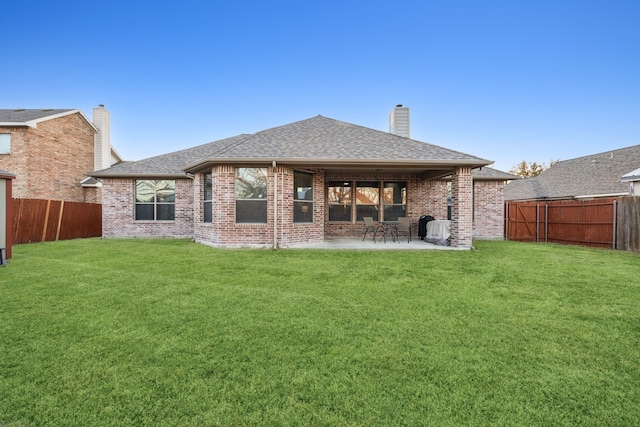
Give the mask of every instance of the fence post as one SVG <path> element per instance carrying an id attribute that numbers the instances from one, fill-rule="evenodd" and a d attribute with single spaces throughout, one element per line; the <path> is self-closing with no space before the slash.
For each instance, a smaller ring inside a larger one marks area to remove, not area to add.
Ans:
<path id="1" fill-rule="evenodd" d="M 612 245 L 612 249 L 616 249 L 617 226 L 617 200 L 613 200 L 613 228 Z"/>
<path id="2" fill-rule="evenodd" d="M 546 203 L 545 206 L 545 243 L 548 243 L 548 203 Z"/>
<path id="3" fill-rule="evenodd" d="M 65 202 L 63 200 L 61 203 L 60 209 L 58 222 L 56 234 L 55 241 L 58 241 L 59 239 L 60 231 L 62 220 L 63 213 L 64 207 Z"/>
<path id="4" fill-rule="evenodd" d="M 535 229 L 536 239 L 536 243 L 539 243 L 539 204 L 536 204 L 536 224 Z"/>
<path id="5" fill-rule="evenodd" d="M 47 203 L 45 217 L 42 235 L 41 242 L 45 242 L 46 238 L 46 234 L 48 225 L 49 217 L 50 210 L 51 200 L 47 200 Z"/>
<path id="6" fill-rule="evenodd" d="M 506 215 L 505 220 L 506 224 L 505 229 L 505 235 L 507 242 L 509 239 L 509 202 L 506 202 Z"/>

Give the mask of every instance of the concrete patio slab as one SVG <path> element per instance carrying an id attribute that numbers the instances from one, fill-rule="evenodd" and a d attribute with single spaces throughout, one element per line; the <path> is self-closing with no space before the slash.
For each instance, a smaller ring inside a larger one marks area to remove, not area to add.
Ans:
<path id="1" fill-rule="evenodd" d="M 382 241 L 373 242 L 372 238 L 368 238 L 363 241 L 362 238 L 326 238 L 323 242 L 304 244 L 298 244 L 290 245 L 286 248 L 297 249 L 339 249 L 362 250 L 391 250 L 395 251 L 400 250 L 465 250 L 467 249 L 454 248 L 447 246 L 441 246 L 418 239 L 415 239 L 408 243 L 406 239 L 401 239 L 395 242 L 388 238 L 386 243 Z"/>

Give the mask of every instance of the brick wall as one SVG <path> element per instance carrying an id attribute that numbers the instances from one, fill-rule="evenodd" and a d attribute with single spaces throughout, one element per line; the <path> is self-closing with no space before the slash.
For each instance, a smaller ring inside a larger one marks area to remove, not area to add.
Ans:
<path id="1" fill-rule="evenodd" d="M 325 173 L 323 170 L 309 170 L 314 173 L 313 182 L 313 222 L 309 223 L 293 223 L 294 213 L 293 209 L 294 201 L 294 170 L 289 168 L 278 167 L 279 185 L 278 196 L 281 215 L 278 219 L 278 233 L 280 245 L 284 247 L 294 244 L 320 242 L 324 240 L 325 230 L 325 193 L 324 189 Z"/>
<path id="2" fill-rule="evenodd" d="M 103 217 L 102 229 L 103 237 L 165 237 L 192 238 L 194 233 L 193 187 L 191 179 L 176 179 L 175 207 L 175 221 L 135 221 L 135 179 L 103 179 Z"/>
<path id="3" fill-rule="evenodd" d="M 470 169 L 466 168 L 457 168 L 452 177 L 452 204 L 451 227 L 451 246 L 461 248 L 470 248 L 472 245 L 473 228 L 472 209 L 472 198 L 473 186 Z"/>
<path id="4" fill-rule="evenodd" d="M 235 168 L 231 166 L 217 166 L 212 169 L 213 194 L 211 223 L 203 223 L 203 173 L 198 173 L 193 180 L 176 180 L 176 220 L 171 222 L 134 221 L 134 179 L 104 179 L 103 222 L 103 233 L 104 237 L 123 236 L 132 236 L 194 237 L 196 241 L 213 245 L 250 246 L 272 246 L 274 241 L 274 171 L 272 167 L 268 167 L 268 218 L 266 224 L 236 224 L 235 219 Z M 362 237 L 363 223 L 355 221 L 355 206 L 353 206 L 352 222 L 329 222 L 327 204 L 327 181 L 407 181 L 407 215 L 412 221 L 412 235 L 417 236 L 418 221 L 421 215 L 429 214 L 438 219 L 447 219 L 447 180 L 430 181 L 412 174 L 340 173 L 314 170 L 313 223 L 293 223 L 293 191 L 294 169 L 277 166 L 277 189 L 278 211 L 277 232 L 278 246 L 285 247 L 295 244 L 321 241 L 326 237 Z M 454 201 L 452 212 L 452 246 L 470 247 L 472 240 L 472 183 L 469 168 L 463 168 L 454 175 L 452 182 L 452 190 Z M 477 199 L 476 216 L 482 210 L 482 216 L 491 219 L 476 225 L 476 231 L 491 239 L 497 231 L 497 216 L 502 208 L 502 203 L 492 203 L 500 198 L 499 186 L 489 182 L 476 184 Z"/>
<path id="5" fill-rule="evenodd" d="M 504 214 L 504 199 L 503 195 L 504 181 L 474 181 L 474 205 L 473 234 L 474 238 L 479 239 L 503 240 Z"/>
<path id="6" fill-rule="evenodd" d="M 194 181 L 194 197 L 197 201 L 195 208 L 195 238 L 198 242 L 214 245 L 249 246 L 274 246 L 274 168 L 268 167 L 267 224 L 238 224 L 235 220 L 235 167 L 227 166 L 217 166 L 212 169 L 213 194 L 212 207 L 212 223 L 203 223 L 202 201 L 203 191 L 202 183 L 204 174 L 198 173 Z M 298 243 L 310 243 L 324 240 L 323 222 L 324 214 L 324 173 L 320 170 L 314 171 L 314 202 L 312 223 L 293 223 L 293 189 L 294 169 L 277 166 L 277 197 L 278 209 L 277 232 L 277 246 L 284 247 Z"/>
<path id="7" fill-rule="evenodd" d="M 94 202 L 100 199 L 97 189 L 83 189 L 79 182 L 86 178 L 86 173 L 93 170 L 94 130 L 79 113 L 76 113 L 38 123 L 37 128 L 20 127 L 0 128 L 1 133 L 11 133 L 11 154 L 0 155 L 0 168 L 15 174 L 14 198 L 27 198 L 61 200 L 79 202 Z"/>

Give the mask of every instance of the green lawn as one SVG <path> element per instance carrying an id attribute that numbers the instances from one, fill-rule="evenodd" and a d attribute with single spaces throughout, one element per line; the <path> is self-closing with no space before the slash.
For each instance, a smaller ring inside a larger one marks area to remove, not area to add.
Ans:
<path id="1" fill-rule="evenodd" d="M 91 239 L 16 246 L 10 264 L 0 269 L 0 426 L 217 426 L 408 426 L 431 425 L 640 426 L 640 255 L 576 247 L 508 242 L 476 242 L 476 251 L 419 251 L 219 250 L 180 240 L 109 240 Z"/>

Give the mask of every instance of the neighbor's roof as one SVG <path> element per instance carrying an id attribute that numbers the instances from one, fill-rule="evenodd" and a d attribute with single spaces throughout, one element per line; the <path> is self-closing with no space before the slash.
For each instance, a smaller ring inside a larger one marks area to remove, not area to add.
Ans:
<path id="1" fill-rule="evenodd" d="M 624 182 L 635 181 L 640 181 L 640 168 L 638 168 L 622 176 L 621 180 Z"/>
<path id="2" fill-rule="evenodd" d="M 615 196 L 628 194 L 628 185 L 620 180 L 622 176 L 640 165 L 640 145 L 629 147 L 558 162 L 536 177 L 512 181 L 505 186 L 504 193 L 505 200 L 536 200 Z"/>
<path id="3" fill-rule="evenodd" d="M 412 168 L 416 170 L 438 170 L 449 173 L 454 166 L 483 167 L 493 162 L 484 159 L 416 140 L 320 116 L 273 128 L 250 135 L 242 135 L 149 159 L 121 164 L 105 170 L 93 172 L 90 176 L 101 177 L 149 176 L 160 174 L 164 176 L 185 176 L 185 172 L 196 172 L 214 164 L 271 164 L 273 160 L 280 164 L 302 165 L 312 167 Z"/>
<path id="4" fill-rule="evenodd" d="M 10 127 L 25 126 L 35 128 L 38 123 L 64 116 L 77 113 L 81 115 L 89 125 L 93 127 L 96 132 L 99 130 L 94 125 L 79 109 L 0 109 L 0 126 L 12 126 Z"/>

